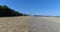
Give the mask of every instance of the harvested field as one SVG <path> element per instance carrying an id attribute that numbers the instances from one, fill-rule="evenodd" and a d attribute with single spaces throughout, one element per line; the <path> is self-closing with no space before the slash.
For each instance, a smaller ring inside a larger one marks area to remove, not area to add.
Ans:
<path id="1" fill-rule="evenodd" d="M 36 17 L 32 18 L 29 22 L 29 32 L 60 32 L 60 18 L 56 17 Z"/>
<path id="2" fill-rule="evenodd" d="M 22 17 L 1 17 L 0 20 L 0 32 L 28 32 L 28 24 L 27 26 L 28 20 L 31 18 L 24 16 L 20 16 Z"/>

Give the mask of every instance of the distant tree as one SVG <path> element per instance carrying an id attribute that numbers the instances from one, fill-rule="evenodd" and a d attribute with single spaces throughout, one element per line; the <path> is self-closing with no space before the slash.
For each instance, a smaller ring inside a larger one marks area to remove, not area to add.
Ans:
<path id="1" fill-rule="evenodd" d="M 11 9 L 5 5 L 1 6 L 0 7 L 0 17 L 11 16 L 23 16 L 23 14 L 15 11 L 16 10 Z"/>
<path id="2" fill-rule="evenodd" d="M 38 15 L 33 15 L 36 16 Z"/>
<path id="3" fill-rule="evenodd" d="M 25 13 L 24 16 L 27 16 Z"/>

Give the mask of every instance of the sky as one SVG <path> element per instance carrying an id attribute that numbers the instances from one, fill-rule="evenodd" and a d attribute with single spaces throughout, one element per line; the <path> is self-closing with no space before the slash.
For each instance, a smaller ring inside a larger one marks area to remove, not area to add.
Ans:
<path id="1" fill-rule="evenodd" d="M 60 16 L 60 0 L 0 0 L 0 5 L 6 5 L 10 8 L 20 12 L 21 13 L 32 15 L 42 15 L 55 16 Z"/>

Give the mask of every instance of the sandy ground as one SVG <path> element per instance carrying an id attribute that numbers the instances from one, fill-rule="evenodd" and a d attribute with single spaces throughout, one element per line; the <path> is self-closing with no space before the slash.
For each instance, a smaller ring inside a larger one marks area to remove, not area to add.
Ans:
<path id="1" fill-rule="evenodd" d="M 42 18 L 46 20 L 51 21 L 58 23 L 60 23 L 60 17 L 39 17 L 37 18 Z"/>
<path id="2" fill-rule="evenodd" d="M 29 32 L 60 32 L 60 18 L 58 17 L 33 17 L 29 22 L 29 30 L 30 28 Z"/>
<path id="3" fill-rule="evenodd" d="M 0 20 L 0 32 L 28 32 L 28 26 L 27 23 L 28 25 L 28 20 L 31 18 L 27 16 L 22 16 L 20 17 L 1 17 Z"/>
<path id="4" fill-rule="evenodd" d="M 60 18 L 58 17 L 32 17 L 26 16 L 22 16 L 20 17 L 1 17 L 0 20 L 0 32 L 60 32 Z"/>

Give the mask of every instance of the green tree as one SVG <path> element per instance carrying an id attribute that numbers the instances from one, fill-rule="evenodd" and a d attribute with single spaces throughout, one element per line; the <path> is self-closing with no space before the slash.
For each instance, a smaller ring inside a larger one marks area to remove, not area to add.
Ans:
<path id="1" fill-rule="evenodd" d="M 11 9 L 5 5 L 1 6 L 0 7 L 0 17 L 11 16 L 23 16 L 23 14 L 15 11 L 16 10 Z"/>

